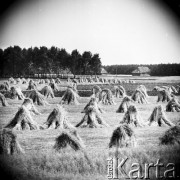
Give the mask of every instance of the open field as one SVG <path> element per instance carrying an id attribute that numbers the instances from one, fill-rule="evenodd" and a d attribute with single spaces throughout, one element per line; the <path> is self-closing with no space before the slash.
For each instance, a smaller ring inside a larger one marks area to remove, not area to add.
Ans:
<path id="1" fill-rule="evenodd" d="M 115 155 L 115 149 L 109 150 L 108 145 L 113 131 L 122 119 L 124 114 L 116 112 L 123 98 L 114 98 L 116 105 L 100 105 L 104 112 L 102 115 L 103 118 L 111 127 L 95 128 L 77 128 L 78 133 L 84 142 L 88 156 L 92 163 L 91 165 L 81 152 L 76 152 L 69 148 L 63 150 L 58 153 L 53 150 L 53 147 L 55 143 L 55 138 L 60 134 L 60 130 L 49 129 L 49 130 L 17 131 L 17 135 L 21 146 L 25 151 L 25 155 L 9 156 L 0 155 L 1 166 L 5 166 L 8 174 L 11 174 L 14 179 L 66 179 L 70 180 L 74 179 L 79 180 L 107 179 L 107 160 Z M 172 163 L 176 163 L 176 168 L 180 167 L 180 154 L 179 156 L 180 146 L 165 146 L 159 145 L 159 139 L 168 128 L 168 127 L 146 126 L 142 128 L 134 128 L 137 140 L 137 147 L 133 148 L 125 148 L 119 149 L 119 158 L 127 157 L 129 159 L 125 168 L 128 171 L 132 163 L 140 163 L 144 172 L 144 163 L 156 163 L 159 158 L 163 164 Z M 64 105 L 67 112 L 67 116 L 68 120 L 72 125 L 76 125 L 80 121 L 84 115 L 81 111 L 89 101 L 91 97 L 81 97 L 79 101 L 80 105 Z M 142 80 L 140 76 L 136 84 L 131 85 L 127 84 L 123 84 L 124 88 L 133 91 L 139 83 L 144 84 L 147 88 L 150 91 L 153 86 L 157 85 L 171 84 L 175 85 L 180 83 L 179 77 L 170 78 L 146 77 L 147 78 L 153 78 L 157 80 Z M 10 106 L 4 107 L 0 107 L 0 128 L 3 128 L 14 116 L 23 102 L 22 100 L 17 100 L 7 99 Z M 36 122 L 41 125 L 45 122 L 49 114 L 60 101 L 62 97 L 56 97 L 52 99 L 48 97 L 47 101 L 51 104 L 48 106 L 35 106 L 43 115 L 34 115 L 33 117 Z M 146 123 L 156 104 L 162 104 L 164 109 L 167 103 L 158 103 L 157 102 L 157 96 L 149 96 L 149 104 L 136 104 L 138 110 L 142 120 Z M 167 118 L 175 124 L 180 120 L 180 112 L 165 112 Z M 150 179 L 155 179 L 155 168 L 152 168 L 150 175 Z M 166 169 L 166 166 L 161 169 L 161 176 Z M 28 85 L 21 85 L 24 91 Z M 41 88 L 39 85 L 39 89 L 43 88 L 43 84 Z M 90 89 L 86 84 L 86 88 Z M 63 86 L 62 91 L 65 90 Z"/>

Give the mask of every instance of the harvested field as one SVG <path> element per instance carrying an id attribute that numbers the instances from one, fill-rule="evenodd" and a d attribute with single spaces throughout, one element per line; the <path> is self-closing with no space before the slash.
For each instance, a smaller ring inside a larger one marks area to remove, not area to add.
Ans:
<path id="1" fill-rule="evenodd" d="M 50 129 L 26 131 L 16 131 L 18 141 L 25 153 L 15 156 L 8 156 L 0 155 L 0 161 L 4 162 L 5 170 L 11 173 L 14 179 L 66 179 L 87 180 L 98 179 L 102 180 L 107 179 L 107 159 L 114 156 L 117 152 L 115 147 L 109 150 L 108 146 L 113 132 L 118 126 L 120 122 L 124 117 L 124 113 L 115 113 L 123 99 L 124 98 L 114 98 L 115 104 L 108 106 L 101 104 L 100 107 L 105 112 L 101 114 L 102 118 L 110 125 L 109 127 L 95 128 L 77 128 L 77 133 L 81 138 L 85 145 L 86 155 L 81 152 L 77 152 L 70 148 L 62 149 L 57 152 L 53 149 L 56 139 L 62 132 L 58 129 Z M 128 170 L 132 163 L 138 163 L 142 165 L 144 170 L 144 163 L 156 163 L 159 158 L 162 164 L 175 163 L 178 168 L 180 161 L 180 157 L 179 153 L 180 149 L 179 145 L 160 145 L 160 141 L 159 139 L 170 127 L 166 127 L 150 126 L 146 125 L 145 127 L 138 127 L 133 129 L 136 137 L 137 146 L 132 148 L 128 147 L 119 149 L 118 157 L 128 157 L 128 161 L 125 170 Z M 67 113 L 68 122 L 74 126 L 81 121 L 84 115 L 82 111 L 91 98 L 89 97 L 80 97 L 78 105 L 63 105 Z M 0 107 L 0 127 L 1 129 L 5 127 L 15 115 L 19 108 L 22 104 L 24 100 L 11 99 L 7 98 L 9 106 L 5 107 Z M 157 102 L 157 96 L 152 96 L 153 94 L 148 99 L 149 104 L 141 104 L 135 103 L 139 114 L 143 122 L 148 124 L 148 120 L 154 108 L 158 105 L 161 105 L 165 111 L 167 103 Z M 48 98 L 47 101 L 50 105 L 46 106 L 36 106 L 37 110 L 42 114 L 39 115 L 32 115 L 34 120 L 40 125 L 43 125 L 52 111 L 60 101 L 61 97 L 55 93 L 55 98 Z M 142 82 L 134 84 L 122 84 L 128 95 L 128 90 L 133 92 L 137 87 L 138 85 L 143 84 L 147 88 L 148 92 L 156 85 L 160 86 L 172 84 L 174 86 L 180 82 L 180 80 L 172 83 L 172 81 L 152 83 Z M 180 119 L 180 112 L 165 112 L 166 116 L 172 123 L 176 124 Z M 89 85 L 77 85 L 77 89 L 86 91 L 91 89 L 94 85 Z M 155 179 L 155 168 L 153 168 L 151 172 L 150 179 Z M 63 81 L 64 85 L 58 84 L 63 93 L 67 84 Z M 22 84 L 20 88 L 24 91 L 27 87 L 27 84 Z M 40 84 L 38 86 L 38 90 L 41 90 L 44 85 Z M 166 169 L 165 167 L 160 170 L 162 174 Z M 103 85 L 103 88 L 111 87 L 107 85 Z M 179 94 L 176 99 L 180 100 Z M 81 95 L 78 90 L 79 95 Z"/>

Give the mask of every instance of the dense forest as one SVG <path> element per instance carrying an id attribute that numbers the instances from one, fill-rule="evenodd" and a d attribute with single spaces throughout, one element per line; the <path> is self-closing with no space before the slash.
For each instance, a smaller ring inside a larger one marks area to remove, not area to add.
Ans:
<path id="1" fill-rule="evenodd" d="M 126 74 L 128 75 L 133 73 L 131 72 L 137 68 L 137 67 L 141 66 L 145 66 L 149 68 L 150 70 L 150 75 L 153 76 L 180 76 L 180 64 L 158 64 L 142 65 L 138 64 L 136 65 L 133 64 L 129 65 L 116 65 L 104 66 L 104 67 L 108 73 L 113 74 Z"/>
<path id="2" fill-rule="evenodd" d="M 74 74 L 75 75 L 97 75 L 101 74 L 101 69 L 102 65 L 101 60 L 98 54 L 93 54 L 89 51 L 85 51 L 81 55 L 77 49 L 76 49 L 69 53 L 64 49 L 60 49 L 56 47 L 52 46 L 50 49 L 44 46 L 40 47 L 28 48 L 28 49 L 17 46 L 11 47 L 4 49 L 0 49 L 0 77 L 15 76 L 19 76 L 38 74 L 60 74 L 65 72 Z M 109 74 L 123 74 L 127 75 L 132 74 L 133 70 L 140 66 L 144 66 L 148 67 L 151 71 L 150 70 L 150 75 L 155 76 L 180 76 L 180 64 L 154 64 L 146 65 L 132 64 L 130 65 L 115 65 L 103 66 Z"/>
<path id="3" fill-rule="evenodd" d="M 93 54 L 89 51 L 86 51 L 81 54 L 76 49 L 69 53 L 64 49 L 60 49 L 56 47 L 52 46 L 49 50 L 47 47 L 43 46 L 39 48 L 37 47 L 32 48 L 32 47 L 27 49 L 23 48 L 23 49 L 18 46 L 10 47 L 4 49 L 0 49 L 0 77 L 11 76 L 19 76 L 35 74 L 61 74 L 65 69 L 67 73 L 70 72 L 75 75 L 84 74 L 82 75 L 91 74 L 89 75 L 96 74 L 100 74 L 101 70 L 101 62 L 99 54 Z"/>

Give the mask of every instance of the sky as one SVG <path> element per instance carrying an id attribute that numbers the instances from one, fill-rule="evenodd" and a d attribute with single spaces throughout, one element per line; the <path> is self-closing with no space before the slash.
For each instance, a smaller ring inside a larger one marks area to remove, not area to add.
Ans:
<path id="1" fill-rule="evenodd" d="M 0 48 L 4 49 L 10 46 L 18 45 L 23 48 L 46 46 L 49 48 L 53 46 L 60 48 L 64 48 L 70 53 L 76 48 L 81 54 L 85 51 L 91 51 L 93 54 L 98 53 L 101 59 L 102 65 L 123 64 L 146 64 L 169 63 L 180 63 L 180 24 L 171 11 L 161 4 L 155 3 L 155 0 L 32 0 L 30 1 L 24 0 L 22 1 L 17 1 L 6 9 L 1 16 L 0 27 Z"/>

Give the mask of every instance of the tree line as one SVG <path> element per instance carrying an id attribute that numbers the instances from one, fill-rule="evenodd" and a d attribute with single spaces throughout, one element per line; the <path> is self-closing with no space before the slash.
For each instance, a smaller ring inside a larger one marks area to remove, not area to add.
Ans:
<path id="1" fill-rule="evenodd" d="M 93 54 L 89 51 L 85 51 L 81 55 L 77 49 L 76 49 L 69 53 L 63 47 L 62 49 L 52 46 L 50 49 L 44 46 L 40 47 L 28 48 L 29 49 L 18 47 L 20 46 L 13 46 L 15 47 L 10 46 L 5 49 L 0 49 L 0 77 L 11 76 L 21 76 L 35 74 L 61 74 L 63 70 L 68 71 L 75 75 L 97 75 L 101 73 L 101 66 L 102 66 L 99 54 Z"/>
<path id="2" fill-rule="evenodd" d="M 167 64 L 157 64 L 143 65 L 139 64 L 121 65 L 112 65 L 104 66 L 104 67 L 108 73 L 113 74 L 123 74 L 127 75 L 132 74 L 132 71 L 136 69 L 140 66 L 145 66 L 149 68 L 151 72 L 149 74 L 152 76 L 180 76 L 180 64 L 178 63 L 174 63 L 170 64 L 171 63 Z"/>

